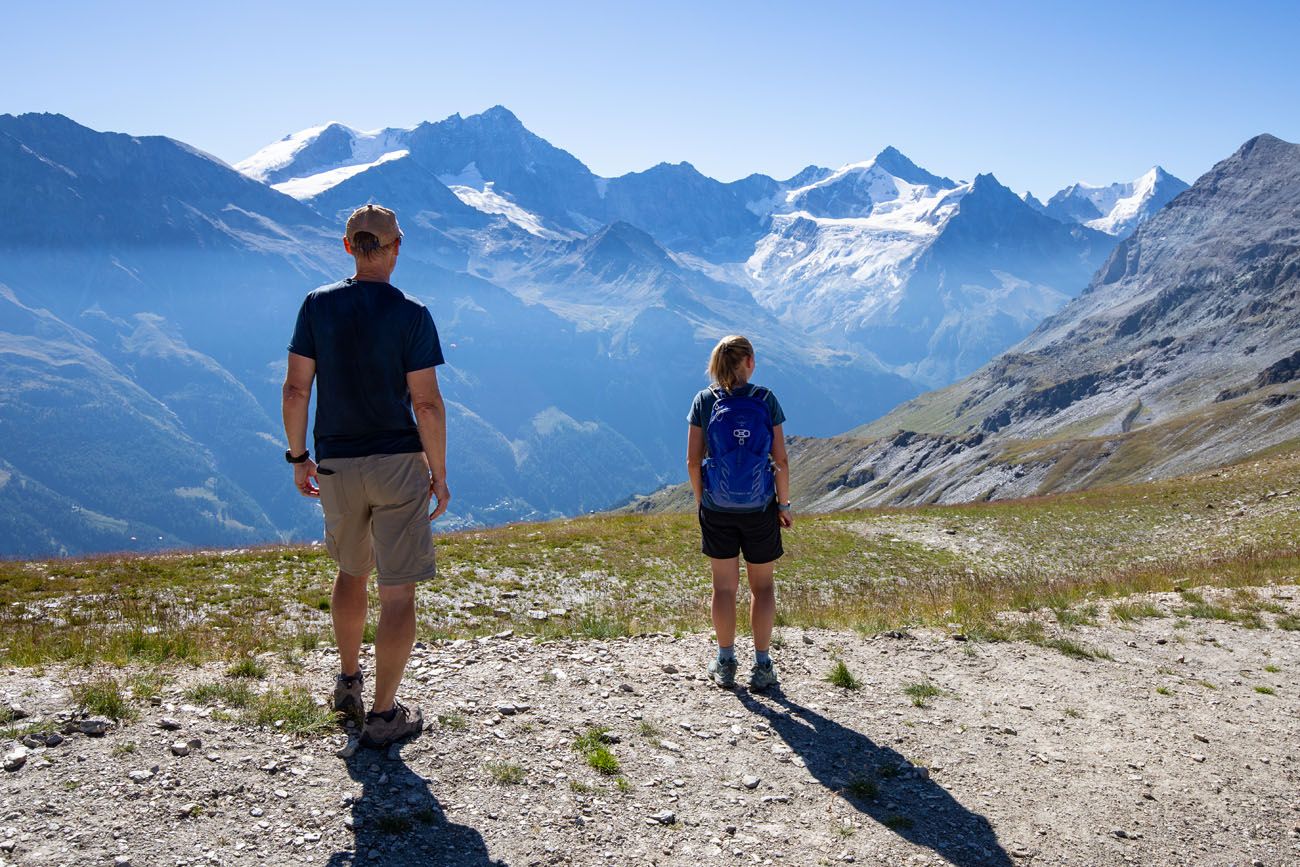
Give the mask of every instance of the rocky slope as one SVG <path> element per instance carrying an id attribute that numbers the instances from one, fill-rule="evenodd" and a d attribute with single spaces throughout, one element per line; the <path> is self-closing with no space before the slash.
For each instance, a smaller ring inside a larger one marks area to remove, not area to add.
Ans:
<path id="1" fill-rule="evenodd" d="M 194 685 L 229 680 L 214 666 L 177 671 L 176 680 L 139 697 L 140 719 L 123 725 L 77 718 L 67 687 L 84 672 L 8 670 L 0 700 L 25 714 L 3 745 L 6 771 L 0 774 L 0 864 L 161 865 L 396 862 L 440 865 L 637 863 L 666 865 L 863 863 L 984 865 L 1287 864 L 1300 860 L 1300 769 L 1290 743 L 1300 705 L 1292 685 L 1300 657 L 1300 633 L 1210 620 L 1175 621 L 1175 593 L 1126 600 L 1152 606 L 1137 622 L 1102 611 L 1097 625 L 1073 627 L 1068 634 L 1099 657 L 1084 660 L 1029 643 L 973 644 L 941 630 L 875 635 L 785 629 L 776 656 L 784 689 L 768 695 L 722 691 L 702 679 L 709 642 L 701 635 L 539 643 L 504 635 L 417 647 L 403 695 L 424 708 L 429 728 L 416 742 L 384 753 L 350 749 L 344 733 L 302 737 L 239 724 L 221 701 L 185 698 Z M 288 669 L 272 656 L 269 683 L 301 682 L 323 695 L 335 664 L 329 652 L 313 652 Z M 598 773 L 574 744 L 594 729 L 619 766 L 615 774 Z M 1295 586 L 1252 591 L 1277 611 L 1300 612 Z M 833 664 L 841 661 L 862 685 L 851 691 L 824 681 Z M 1035 613 L 1006 615 L 1008 622 L 1039 619 Z M 1209 603 L 1229 594 L 1206 591 Z"/>

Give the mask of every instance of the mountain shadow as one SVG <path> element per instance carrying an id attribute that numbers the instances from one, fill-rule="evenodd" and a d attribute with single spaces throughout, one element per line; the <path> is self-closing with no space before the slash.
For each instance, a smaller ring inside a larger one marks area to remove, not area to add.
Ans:
<path id="1" fill-rule="evenodd" d="M 396 863 L 413 867 L 507 867 L 506 862 L 491 858 L 481 834 L 471 827 L 450 822 L 424 778 L 412 770 L 400 756 L 393 758 L 383 752 L 359 749 L 346 762 L 349 775 L 362 786 L 362 796 L 352 803 L 355 848 L 334 853 L 326 863 L 330 867 L 350 867 L 364 863 Z M 375 862 L 372 853 L 378 853 L 381 861 Z"/>
<path id="2" fill-rule="evenodd" d="M 801 757 L 808 771 L 822 784 L 845 799 L 852 806 L 915 845 L 925 847 L 959 867 L 1008 867 L 1013 863 L 987 819 L 963 806 L 943 787 L 917 772 L 916 768 L 898 752 L 873 742 L 869 737 L 802 706 L 776 690 L 763 695 L 774 707 L 745 690 L 737 690 L 736 696 L 749 712 L 763 717 L 794 753 Z"/>

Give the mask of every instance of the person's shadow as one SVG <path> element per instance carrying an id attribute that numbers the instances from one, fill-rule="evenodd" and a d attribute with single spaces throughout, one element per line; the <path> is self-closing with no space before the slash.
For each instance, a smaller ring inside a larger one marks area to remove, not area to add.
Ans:
<path id="1" fill-rule="evenodd" d="M 449 822 L 442 807 L 422 777 L 411 770 L 401 757 L 389 758 L 389 752 L 359 748 L 346 761 L 349 775 L 362 786 L 361 797 L 351 805 L 354 828 L 354 849 L 334 853 L 327 863 L 328 867 L 374 864 L 396 864 L 424 867 L 508 867 L 504 862 L 490 858 L 482 835 L 474 828 Z"/>
<path id="2" fill-rule="evenodd" d="M 771 727 L 804 762 L 808 771 L 823 785 L 842 796 L 852 806 L 915 845 L 926 847 L 959 867 L 998 867 L 1013 864 L 986 818 L 966 808 L 898 752 L 874 743 L 870 738 L 802 706 L 785 696 L 778 688 L 759 694 L 777 705 L 772 708 L 741 688 L 735 693 L 749 712 L 763 716 Z"/>

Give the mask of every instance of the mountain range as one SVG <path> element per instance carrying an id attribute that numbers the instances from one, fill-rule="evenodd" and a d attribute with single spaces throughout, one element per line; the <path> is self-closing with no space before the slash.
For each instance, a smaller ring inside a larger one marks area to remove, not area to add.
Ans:
<path id="1" fill-rule="evenodd" d="M 395 283 L 430 304 L 449 358 L 441 376 L 449 404 L 454 498 L 448 526 L 487 524 L 596 510 L 680 477 L 682 422 L 713 342 L 725 333 L 746 332 L 758 345 L 761 379 L 780 393 L 793 433 L 828 437 L 876 417 L 908 398 L 979 367 L 1077 294 L 1119 240 L 1115 235 L 1043 213 L 986 174 L 964 183 L 929 173 L 890 147 L 871 160 L 834 170 L 811 166 L 783 182 L 760 174 L 724 184 L 682 163 L 604 179 L 497 107 L 477 115 L 365 133 L 333 123 L 294 134 L 233 166 L 173 139 L 95 132 L 59 115 L 0 115 L 0 207 L 28 216 L 0 239 L 0 555 L 247 543 L 318 535 L 320 513 L 291 489 L 281 457 L 278 396 L 288 330 L 305 291 L 350 273 L 339 239 L 345 214 L 369 200 L 396 208 L 407 236 Z"/>
<path id="2" fill-rule="evenodd" d="M 1000 499 L 1050 493 L 1108 483 L 1130 483 L 1208 470 L 1300 442 L 1300 145 L 1263 134 L 1248 141 L 1121 242 L 1084 291 L 1015 346 L 966 379 L 917 398 L 843 437 L 799 442 L 793 475 L 809 508 Z"/>

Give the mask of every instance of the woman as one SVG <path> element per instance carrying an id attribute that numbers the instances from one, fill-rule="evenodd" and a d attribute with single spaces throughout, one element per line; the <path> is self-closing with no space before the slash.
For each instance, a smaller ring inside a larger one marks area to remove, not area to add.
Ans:
<path id="1" fill-rule="evenodd" d="M 688 468 L 697 503 L 703 553 L 710 558 L 713 585 L 712 619 L 718 644 L 717 655 L 706 667 L 711 680 L 722 688 L 734 687 L 737 667 L 734 644 L 740 554 L 744 555 L 751 596 L 750 618 L 755 654 L 749 680 L 750 690 L 764 690 L 779 683 L 768 651 L 775 614 L 774 565 L 783 553 L 780 529 L 793 527 L 789 490 L 788 460 L 782 426 L 786 416 L 771 390 L 751 383 L 756 361 L 750 340 L 738 335 L 724 337 L 713 349 L 707 370 L 713 384 L 696 394 L 689 413 Z"/>

